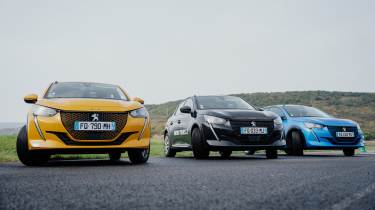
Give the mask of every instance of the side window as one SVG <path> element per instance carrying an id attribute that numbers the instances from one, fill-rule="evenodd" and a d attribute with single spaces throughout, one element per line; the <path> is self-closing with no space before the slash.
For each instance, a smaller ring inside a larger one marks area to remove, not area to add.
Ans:
<path id="1" fill-rule="evenodd" d="M 279 108 L 276 108 L 276 113 L 281 117 L 285 117 L 285 113 Z"/>
<path id="2" fill-rule="evenodd" d="M 285 114 L 283 113 L 281 109 L 274 107 L 272 107 L 268 110 L 277 114 L 281 117 L 285 117 Z"/>

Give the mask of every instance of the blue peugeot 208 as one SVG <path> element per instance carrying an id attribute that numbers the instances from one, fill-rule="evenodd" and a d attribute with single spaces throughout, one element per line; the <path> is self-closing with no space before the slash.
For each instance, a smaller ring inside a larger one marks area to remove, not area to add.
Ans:
<path id="1" fill-rule="evenodd" d="M 335 118 L 316 108 L 307 106 L 297 105 L 277 105 L 273 106 L 269 106 L 262 109 L 271 111 L 279 115 L 283 121 L 284 129 L 284 136 L 287 143 L 285 151 L 288 155 L 295 155 L 302 156 L 304 149 L 336 149 L 343 150 L 344 156 L 353 156 L 355 153 L 355 149 L 357 149 L 364 146 L 364 135 L 358 123 L 350 120 Z"/>

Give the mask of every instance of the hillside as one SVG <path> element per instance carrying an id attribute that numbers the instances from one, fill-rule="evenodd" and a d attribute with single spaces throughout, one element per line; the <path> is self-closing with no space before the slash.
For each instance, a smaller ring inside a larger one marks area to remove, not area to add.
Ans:
<path id="1" fill-rule="evenodd" d="M 296 92 L 284 92 L 262 93 L 252 93 L 232 94 L 242 98 L 251 104 L 260 107 L 277 104 L 302 104 L 316 107 L 334 116 L 341 118 L 347 118 L 359 122 L 362 128 L 365 132 L 368 138 L 375 138 L 375 93 L 336 92 L 320 91 L 300 91 Z M 153 126 L 153 134 L 161 134 L 166 120 L 174 111 L 180 100 L 156 105 L 146 105 L 152 118 Z"/>
<path id="2" fill-rule="evenodd" d="M 17 134 L 19 129 L 23 126 L 23 123 L 4 123 L 0 122 L 0 135 L 13 135 Z"/>

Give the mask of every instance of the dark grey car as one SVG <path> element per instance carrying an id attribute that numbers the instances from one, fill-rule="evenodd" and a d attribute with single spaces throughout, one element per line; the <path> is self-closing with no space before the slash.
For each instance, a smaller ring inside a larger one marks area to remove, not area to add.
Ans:
<path id="1" fill-rule="evenodd" d="M 181 102 L 174 113 L 167 121 L 164 133 L 164 148 L 166 157 L 174 157 L 176 152 L 192 150 L 195 158 L 207 158 L 210 151 L 219 151 L 222 157 L 229 157 L 233 151 L 246 151 L 266 150 L 266 157 L 272 159 L 277 157 L 277 150 L 285 147 L 285 141 L 282 137 L 282 122 L 279 116 L 274 113 L 257 109 L 240 98 L 232 96 L 194 96 L 188 98 Z"/>

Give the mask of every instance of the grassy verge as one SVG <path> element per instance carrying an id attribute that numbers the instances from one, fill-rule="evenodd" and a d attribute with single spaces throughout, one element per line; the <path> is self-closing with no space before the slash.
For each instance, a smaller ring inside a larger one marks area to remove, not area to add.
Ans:
<path id="1" fill-rule="evenodd" d="M 16 153 L 15 147 L 16 145 L 16 136 L 0 136 L 0 162 L 1 162 L 17 161 L 18 159 Z"/>
<path id="2" fill-rule="evenodd" d="M 16 148 L 16 136 L 0 136 L 0 162 L 7 162 L 18 161 L 15 146 Z M 84 154 L 82 155 L 54 155 L 53 158 L 62 159 L 104 159 L 109 157 L 105 154 Z M 163 150 L 163 141 L 158 138 L 154 138 L 151 142 L 151 157 L 164 157 Z M 375 141 L 366 141 L 366 150 L 369 152 L 375 152 Z M 192 152 L 181 152 L 177 153 L 177 157 L 192 156 Z M 237 152 L 234 154 L 242 154 L 241 152 Z M 126 157 L 125 153 L 122 157 Z M 218 155 L 214 153 L 213 155 Z"/>
<path id="3" fill-rule="evenodd" d="M 16 136 L 0 136 L 0 162 L 9 162 L 18 161 L 18 158 L 16 152 Z M 108 158 L 108 155 L 104 154 L 84 154 L 80 155 L 55 155 L 51 158 L 60 159 L 104 159 Z M 163 144 L 162 140 L 158 139 L 152 139 L 151 144 L 151 156 L 154 157 L 160 157 L 164 156 L 163 148 Z M 182 152 L 177 154 L 177 156 L 192 156 L 192 152 Z M 122 155 L 124 158 L 127 157 L 126 153 Z"/>

